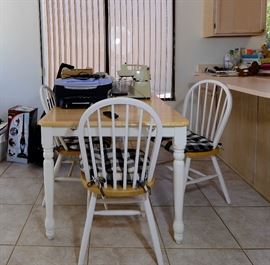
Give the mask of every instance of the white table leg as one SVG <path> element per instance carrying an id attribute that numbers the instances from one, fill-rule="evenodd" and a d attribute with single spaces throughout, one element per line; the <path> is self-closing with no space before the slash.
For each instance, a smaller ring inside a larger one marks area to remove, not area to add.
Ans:
<path id="1" fill-rule="evenodd" d="M 54 217 L 53 213 L 54 203 L 54 172 L 53 149 L 53 137 L 51 128 L 47 127 L 42 127 L 41 129 L 42 139 L 43 153 L 44 159 L 43 163 L 44 181 L 45 198 L 46 204 L 46 214 L 45 223 L 46 235 L 49 239 L 53 239 L 54 237 Z"/>
<path id="2" fill-rule="evenodd" d="M 184 150 L 186 143 L 186 127 L 180 128 L 175 128 L 174 147 L 174 160 L 173 164 L 174 170 L 174 215 L 175 213 L 173 226 L 174 236 L 176 243 L 180 244 L 183 239 L 184 226 L 183 219 L 183 211 L 184 197 L 185 187 L 184 164 Z"/>

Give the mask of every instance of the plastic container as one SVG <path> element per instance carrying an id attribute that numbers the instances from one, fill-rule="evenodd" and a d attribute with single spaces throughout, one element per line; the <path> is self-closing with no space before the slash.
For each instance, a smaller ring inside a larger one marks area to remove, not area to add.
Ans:
<path id="1" fill-rule="evenodd" d="M 234 59 L 234 51 L 232 50 L 230 50 L 230 52 L 225 54 L 224 59 L 224 68 L 227 70 L 232 70 L 235 64 Z"/>

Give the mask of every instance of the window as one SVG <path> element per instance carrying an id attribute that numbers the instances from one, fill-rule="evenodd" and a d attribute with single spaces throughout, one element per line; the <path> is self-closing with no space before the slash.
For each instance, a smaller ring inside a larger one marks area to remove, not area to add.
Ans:
<path id="1" fill-rule="evenodd" d="M 266 19 L 266 41 L 269 45 L 270 41 L 270 0 L 268 0 L 267 3 Z"/>
<path id="2" fill-rule="evenodd" d="M 162 98 L 173 98 L 172 87 L 173 41 L 173 0 L 60 0 L 41 0 L 42 28 L 43 47 L 44 81 L 52 87 L 59 65 L 63 62 L 73 65 L 78 68 L 93 67 L 94 71 L 106 71 L 117 79 L 117 72 L 123 63 L 148 65 L 150 67 L 151 81 L 151 86 L 153 91 Z"/>

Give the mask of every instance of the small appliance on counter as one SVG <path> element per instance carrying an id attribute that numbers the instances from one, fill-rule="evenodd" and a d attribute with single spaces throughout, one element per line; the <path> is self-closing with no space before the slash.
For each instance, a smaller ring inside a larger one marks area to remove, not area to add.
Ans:
<path id="1" fill-rule="evenodd" d="M 130 97 L 141 99 L 149 99 L 151 96 L 150 75 L 150 71 L 149 67 L 145 65 L 127 64 L 123 64 L 120 69 L 117 73 L 119 77 L 119 80 L 117 85 L 113 87 L 112 94 L 115 95 L 121 95 L 125 94 Z"/>
<path id="2" fill-rule="evenodd" d="M 213 76 L 223 77 L 238 76 L 238 72 L 234 70 L 228 70 L 222 67 L 216 66 L 212 67 L 214 68 L 210 68 L 206 67 L 204 71 L 206 73 Z"/>
<path id="3" fill-rule="evenodd" d="M 24 163 L 28 163 L 30 157 L 32 153 L 33 148 L 35 148 L 32 143 L 33 138 L 32 135 L 37 122 L 37 108 L 30 107 L 17 105 L 13 107 L 8 110 L 8 140 L 7 157 L 7 161 L 14 162 Z"/>

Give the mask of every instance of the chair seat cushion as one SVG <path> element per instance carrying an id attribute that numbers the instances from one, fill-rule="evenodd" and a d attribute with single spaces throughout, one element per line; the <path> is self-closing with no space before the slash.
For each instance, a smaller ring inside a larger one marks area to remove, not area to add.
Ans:
<path id="1" fill-rule="evenodd" d="M 185 150 L 185 152 L 205 152 L 213 150 L 213 142 L 210 140 L 204 137 L 190 131 L 188 131 L 187 134 L 187 142 Z M 173 149 L 172 138 L 163 138 L 162 141 L 161 145 L 168 151 L 173 152 Z M 222 147 L 222 144 L 220 143 L 219 142 L 218 147 Z"/>
<path id="2" fill-rule="evenodd" d="M 69 150 L 80 150 L 79 144 L 79 140 L 78 137 L 65 137 L 63 138 Z M 106 147 L 110 147 L 111 145 L 111 138 L 109 137 L 103 137 L 103 145 Z M 94 137 L 93 141 L 94 145 L 99 145 L 99 141 L 98 137 Z M 88 140 L 86 137 L 86 142 L 88 142 Z"/>
<path id="3" fill-rule="evenodd" d="M 113 184 L 113 148 L 104 148 L 105 167 L 107 182 L 109 184 Z M 136 149 L 128 149 L 127 156 L 127 183 L 130 184 L 132 183 L 135 172 L 135 165 Z M 120 149 L 121 148 L 116 148 L 116 176 L 117 182 L 121 183 L 123 179 L 124 167 L 124 150 Z M 147 157 L 147 164 L 145 177 L 141 181 L 141 177 L 143 166 L 144 157 L 145 155 L 143 151 L 139 151 L 139 160 L 137 174 L 136 179 L 140 179 L 139 183 L 145 182 L 148 176 L 147 172 L 149 167 L 150 161 Z M 104 177 L 102 173 L 102 166 L 100 150 L 97 147 L 94 152 L 95 157 L 96 161 L 97 172 L 98 178 Z M 94 180 L 94 173 L 93 169 L 92 162 L 89 150 L 87 150 L 88 158 L 88 162 L 90 169 L 90 178 Z M 81 169 L 83 172 L 83 166 L 81 160 Z"/>
<path id="4" fill-rule="evenodd" d="M 73 150 L 78 150 L 80 149 L 79 145 L 79 141 L 77 137 L 63 137 L 63 139 L 68 148 L 68 149 Z"/>

